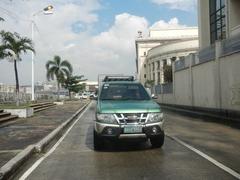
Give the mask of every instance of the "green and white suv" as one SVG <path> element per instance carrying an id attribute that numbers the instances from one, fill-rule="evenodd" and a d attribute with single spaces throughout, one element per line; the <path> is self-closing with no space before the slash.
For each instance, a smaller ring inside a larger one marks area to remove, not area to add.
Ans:
<path id="1" fill-rule="evenodd" d="M 161 147 L 164 142 L 164 134 L 163 125 L 164 121 L 162 112 L 159 105 L 151 98 L 141 83 L 134 81 L 134 78 L 131 76 L 106 76 L 101 84 L 98 98 L 97 102 L 96 119 L 94 123 L 94 149 L 98 150 L 102 149 L 104 145 L 104 141 L 107 139 L 113 141 L 123 139 L 142 139 L 146 140 L 149 139 L 153 147 Z"/>

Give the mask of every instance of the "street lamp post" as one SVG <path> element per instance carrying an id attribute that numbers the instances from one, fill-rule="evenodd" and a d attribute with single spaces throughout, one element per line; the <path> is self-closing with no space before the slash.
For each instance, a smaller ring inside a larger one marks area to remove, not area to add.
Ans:
<path id="1" fill-rule="evenodd" d="M 44 9 L 37 12 L 32 15 L 31 24 L 31 37 L 33 43 L 34 40 L 34 17 L 39 14 L 43 12 L 45 15 L 52 14 L 52 11 L 53 7 L 54 6 L 50 5 L 44 8 Z M 36 100 L 35 99 L 35 94 L 34 79 L 35 72 L 34 69 L 34 59 L 35 55 L 33 51 L 32 54 L 32 101 Z"/>

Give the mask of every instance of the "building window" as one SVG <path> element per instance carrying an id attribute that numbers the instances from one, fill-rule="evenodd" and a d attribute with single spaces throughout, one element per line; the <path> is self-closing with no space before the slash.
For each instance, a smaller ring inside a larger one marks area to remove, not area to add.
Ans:
<path id="1" fill-rule="evenodd" d="M 144 52 L 144 56 L 146 56 L 146 52 Z"/>
<path id="2" fill-rule="evenodd" d="M 160 61 L 157 61 L 157 68 L 159 71 L 160 67 Z"/>
<path id="3" fill-rule="evenodd" d="M 144 64 L 144 68 L 146 68 L 146 64 Z"/>
<path id="4" fill-rule="evenodd" d="M 144 74 L 144 78 L 146 79 L 146 74 Z"/>
<path id="5" fill-rule="evenodd" d="M 217 40 L 225 39 L 226 37 L 226 25 L 225 4 L 225 0 L 210 0 L 209 3 L 210 3 L 209 8 L 210 6 L 210 34 L 211 44 L 212 44 Z"/>
<path id="6" fill-rule="evenodd" d="M 156 70 L 155 69 L 155 65 L 153 61 L 152 66 L 152 71 Z"/>
<path id="7" fill-rule="evenodd" d="M 159 85 L 160 83 L 160 72 L 158 72 L 157 77 L 158 75 L 158 77 L 157 81 Z"/>
<path id="8" fill-rule="evenodd" d="M 165 58 L 163 61 L 163 67 L 167 65 L 167 60 Z"/>
<path id="9" fill-rule="evenodd" d="M 153 80 L 155 83 L 155 73 L 153 73 Z"/>

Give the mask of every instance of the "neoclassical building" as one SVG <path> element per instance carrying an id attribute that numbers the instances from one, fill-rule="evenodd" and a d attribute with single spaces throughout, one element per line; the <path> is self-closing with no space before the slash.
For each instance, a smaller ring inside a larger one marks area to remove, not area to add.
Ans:
<path id="1" fill-rule="evenodd" d="M 173 61 L 177 61 L 186 56 L 192 53 L 195 53 L 198 49 L 198 28 L 194 27 L 184 27 L 186 28 L 168 29 L 149 29 L 149 37 L 142 37 L 141 33 L 135 42 L 136 44 L 136 62 L 137 74 L 137 78 L 143 85 L 148 80 L 153 80 L 155 85 L 164 83 L 164 74 L 163 67 L 167 65 L 171 66 Z"/>

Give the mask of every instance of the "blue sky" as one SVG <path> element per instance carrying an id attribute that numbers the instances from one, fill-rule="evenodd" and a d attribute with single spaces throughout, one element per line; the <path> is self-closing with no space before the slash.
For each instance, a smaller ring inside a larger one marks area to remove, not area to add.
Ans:
<path id="1" fill-rule="evenodd" d="M 116 15 L 124 13 L 128 13 L 136 16 L 145 17 L 151 25 L 152 24 L 160 20 L 169 21 L 172 17 L 177 17 L 180 23 L 189 26 L 197 26 L 197 12 L 196 8 L 186 10 L 169 8 L 169 4 L 165 4 L 159 5 L 155 3 L 150 0 L 127 0 L 123 1 L 117 0 L 100 0 L 101 8 L 96 10 L 96 14 L 98 15 L 98 21 L 94 25 L 92 32 L 93 34 L 97 34 L 109 28 L 114 22 Z M 72 25 L 72 30 L 76 33 L 86 31 L 85 24 L 80 22 L 76 22 L 76 23 Z"/>
<path id="2" fill-rule="evenodd" d="M 197 9 L 196 4 L 197 0 L 20 0 L 8 1 L 0 1 L 0 17 L 5 18 L 6 22 L 0 22 L 0 29 L 17 32 L 24 36 L 31 38 L 31 25 L 30 21 L 31 15 L 50 4 L 54 7 L 52 15 L 45 16 L 40 14 L 34 18 L 36 26 L 34 33 L 34 42 L 36 53 L 35 60 L 36 72 L 35 76 L 37 81 L 42 82 L 46 82 L 46 74 L 45 63 L 55 55 L 59 55 L 64 59 L 68 59 L 73 66 L 75 74 L 83 74 L 88 80 L 97 80 L 98 74 L 114 73 L 121 74 L 134 74 L 136 70 L 135 60 L 136 56 L 135 51 L 135 40 L 138 29 L 146 33 L 152 26 L 155 28 L 174 28 L 186 26 L 197 26 Z M 18 64 L 19 72 L 20 84 L 31 84 L 31 53 L 27 53 Z M 2 75 L 0 78 L 0 83 L 15 84 L 13 65 L 6 60 L 0 60 L 0 71 Z"/>
<path id="3" fill-rule="evenodd" d="M 176 17 L 178 18 L 181 24 L 184 24 L 188 26 L 197 26 L 197 13 L 196 9 L 191 9 L 188 11 L 176 9 L 170 9 L 168 5 L 166 4 L 161 5 L 157 5 L 154 3 L 148 0 L 101 0 L 101 1 L 103 8 L 97 11 L 97 13 L 99 16 L 99 21 L 96 25 L 95 28 L 96 27 L 95 31 L 100 32 L 110 27 L 114 20 L 115 15 L 120 14 L 125 12 L 138 16 L 144 17 L 148 20 L 150 24 L 152 24 L 157 21 L 162 20 L 169 21 L 171 18 Z"/>

